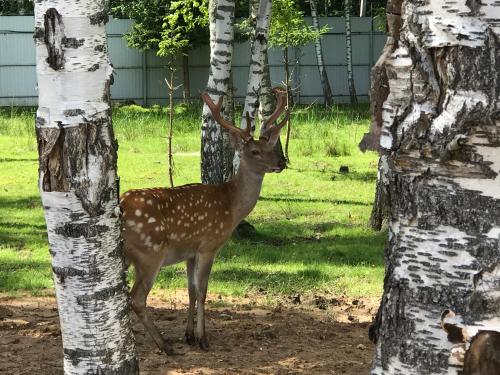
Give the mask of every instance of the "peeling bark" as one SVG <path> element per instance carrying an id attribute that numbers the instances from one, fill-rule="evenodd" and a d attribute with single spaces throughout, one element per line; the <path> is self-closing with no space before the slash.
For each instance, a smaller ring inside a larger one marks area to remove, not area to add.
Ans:
<path id="1" fill-rule="evenodd" d="M 37 69 L 39 92 L 39 106 L 36 119 L 36 128 L 39 156 L 39 187 L 45 212 L 64 351 L 64 373 L 71 374 L 138 374 L 138 366 L 128 310 L 127 292 L 121 249 L 118 197 L 118 180 L 116 171 L 117 147 L 112 128 L 109 98 L 112 70 L 105 48 L 106 38 L 104 23 L 107 18 L 100 1 L 82 0 L 78 2 L 55 1 L 35 2 Z"/>
<path id="2" fill-rule="evenodd" d="M 233 46 L 234 24 L 234 15 L 235 7 L 234 0 L 211 0 L 209 4 L 210 26 L 210 66 L 209 77 L 206 90 L 214 102 L 217 102 L 220 96 L 227 94 L 230 77 Z M 203 108 L 202 121 L 201 164 L 201 175 L 202 183 L 208 184 L 219 184 L 224 182 L 224 147 L 222 134 L 220 126 L 214 121 L 206 103 Z"/>
<path id="3" fill-rule="evenodd" d="M 393 31 L 379 66 L 384 66 L 387 78 L 388 91 L 379 115 L 374 111 L 374 123 L 382 122 L 380 144 L 387 162 L 383 177 L 388 189 L 388 201 L 390 205 L 389 242 L 385 253 L 386 269 L 383 298 L 377 318 L 370 330 L 370 336 L 377 344 L 371 374 L 459 374 L 464 361 L 453 354 L 454 349 L 439 321 L 444 310 L 455 311 L 457 322 L 467 330 L 472 342 L 479 331 L 500 331 L 500 298 L 499 289 L 500 261 L 500 117 L 498 112 L 500 57 L 500 4 L 493 1 L 471 3 L 466 0 L 450 3 L 430 0 L 402 3 L 401 22 L 393 21 L 395 25 L 402 25 L 400 32 Z"/>

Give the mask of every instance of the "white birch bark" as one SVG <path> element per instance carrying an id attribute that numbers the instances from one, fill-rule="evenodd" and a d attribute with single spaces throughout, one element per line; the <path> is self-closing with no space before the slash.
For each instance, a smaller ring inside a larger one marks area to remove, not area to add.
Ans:
<path id="1" fill-rule="evenodd" d="M 345 10 L 345 20 L 346 42 L 346 53 L 347 75 L 348 85 L 351 105 L 357 104 L 357 97 L 355 87 L 353 74 L 352 51 L 352 46 L 351 23 L 351 0 L 344 0 Z"/>
<path id="2" fill-rule="evenodd" d="M 252 35 L 251 46 L 251 56 L 245 101 L 241 123 L 240 127 L 244 129 L 247 125 L 245 115 L 248 111 L 252 125 L 252 131 L 255 131 L 255 119 L 258 107 L 258 101 L 264 73 L 265 59 L 267 55 L 268 43 L 268 35 L 271 18 L 272 0 L 260 0 L 256 21 L 254 34 Z"/>
<path id="3" fill-rule="evenodd" d="M 247 127 L 246 114 L 248 111 L 252 128 L 252 134 L 255 130 L 255 120 L 257 113 L 260 93 L 264 76 L 268 45 L 268 34 L 271 20 L 272 0 L 260 0 L 256 17 L 254 32 L 251 39 L 251 55 L 247 85 L 247 89 L 241 121 L 240 127 L 244 129 Z M 233 163 L 233 169 L 237 172 L 239 165 L 239 156 L 235 152 Z M 255 9 L 254 3 L 251 3 L 251 8 Z"/>
<path id="4" fill-rule="evenodd" d="M 323 57 L 322 48 L 321 37 L 318 37 L 315 41 L 315 47 L 317 63 L 320 78 L 323 91 L 324 103 L 325 105 L 329 105 L 333 104 L 333 96 L 328 77 Z M 317 0 L 309 0 L 312 20 L 312 25 L 315 31 L 318 32 L 320 31 L 318 16 L 317 11 Z"/>
<path id="5" fill-rule="evenodd" d="M 401 14 L 401 31 L 392 51 L 388 51 L 385 66 L 390 90 L 382 108 L 381 146 L 386 154 L 385 180 L 388 184 L 391 218 L 389 226 L 389 243 L 385 254 L 386 268 L 383 298 L 376 321 L 369 332 L 377 344 L 371 374 L 461 374 L 461 359 L 452 353 L 457 350 L 469 350 L 468 342 L 459 348 L 453 347 L 439 323 L 441 314 L 448 309 L 456 312 L 456 321 L 468 331 L 469 337 L 474 337 L 478 330 L 500 331 L 500 116 L 498 111 L 500 88 L 498 76 L 500 69 L 500 4 L 491 0 L 476 2 L 461 0 L 450 4 L 436 0 L 417 2 L 407 0 L 393 14 Z"/>
<path id="6" fill-rule="evenodd" d="M 111 112 L 109 98 L 109 87 L 112 81 L 112 68 L 108 59 L 105 26 L 107 16 L 102 1 L 90 0 L 69 1 L 48 0 L 35 2 L 35 34 L 39 96 L 36 126 L 39 154 L 39 185 L 47 226 L 55 288 L 58 304 L 64 353 L 64 374 L 138 374 L 133 334 L 131 328 L 121 248 L 116 165 L 116 145 L 111 124 Z"/>
<path id="7" fill-rule="evenodd" d="M 217 102 L 220 96 L 227 94 L 230 76 L 233 47 L 234 23 L 234 17 L 235 5 L 234 0 L 211 0 L 209 4 L 210 20 L 210 68 L 208 81 L 206 90 L 214 102 Z M 220 127 L 213 119 L 206 103 L 203 108 L 202 119 L 201 169 L 202 181 L 204 183 L 216 184 L 224 182 L 224 150 L 222 133 Z"/>

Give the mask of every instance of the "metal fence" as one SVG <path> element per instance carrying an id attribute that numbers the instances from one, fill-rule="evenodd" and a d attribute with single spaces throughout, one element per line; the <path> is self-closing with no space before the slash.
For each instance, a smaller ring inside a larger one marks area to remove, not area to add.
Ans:
<path id="1" fill-rule="evenodd" d="M 115 70 L 115 79 L 111 91 L 113 100 L 123 101 L 127 100 L 146 105 L 166 103 L 167 90 L 164 78 L 166 74 L 166 60 L 158 57 L 151 51 L 144 53 L 135 49 L 128 48 L 122 36 L 129 28 L 131 20 L 111 19 L 107 26 L 109 51 Z M 37 99 L 35 61 L 35 50 L 33 38 L 34 18 L 29 16 L 0 16 L 0 106 L 36 105 Z M 358 100 L 367 102 L 369 85 L 370 69 L 378 57 L 386 39 L 385 33 L 378 31 L 372 18 L 352 18 L 353 69 Z M 330 31 L 322 37 L 324 60 L 336 102 L 347 102 L 349 98 L 347 79 L 345 39 L 345 23 L 343 18 L 320 18 L 320 25 L 329 25 Z M 322 91 L 316 61 L 314 45 L 310 44 L 304 47 L 290 51 L 293 84 L 298 89 L 294 91 L 296 103 L 322 102 Z M 204 88 L 208 80 L 209 48 L 207 44 L 189 53 L 190 92 L 192 96 L 198 95 Z M 250 50 L 248 42 L 234 44 L 233 72 L 236 99 L 244 98 L 250 57 Z M 271 78 L 274 85 L 280 84 L 284 78 L 282 51 L 273 47 L 269 52 L 269 59 Z M 178 99 L 183 95 L 180 88 L 175 95 Z M 182 69 L 178 69 L 178 76 L 182 74 Z M 182 75 L 178 80 L 179 85 L 182 81 Z"/>

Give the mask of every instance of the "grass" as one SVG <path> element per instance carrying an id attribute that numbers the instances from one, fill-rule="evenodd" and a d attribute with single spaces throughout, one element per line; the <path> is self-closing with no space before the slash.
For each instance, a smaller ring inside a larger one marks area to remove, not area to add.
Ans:
<path id="1" fill-rule="evenodd" d="M 209 291 L 223 295 L 242 295 L 256 291 L 272 296 L 286 296 L 296 293 L 330 293 L 354 296 L 373 296 L 381 294 L 383 274 L 383 250 L 386 234 L 374 232 L 367 226 L 374 194 L 377 156 L 373 153 L 362 154 L 357 149 L 357 144 L 369 125 L 368 109 L 365 105 L 355 108 L 336 106 L 326 109 L 318 106 L 298 107 L 292 117 L 292 137 L 290 145 L 291 167 L 282 173 L 266 176 L 260 201 L 248 219 L 257 228 L 258 234 L 253 239 L 231 240 L 220 253 L 213 268 Z M 32 294 L 51 293 L 52 279 L 44 219 L 37 188 L 37 149 L 34 131 L 34 108 L 5 108 L 0 110 L 0 292 L 12 293 L 27 292 Z M 114 126 L 119 145 L 119 171 L 122 191 L 133 188 L 163 186 L 167 185 L 166 140 L 166 113 L 164 108 L 128 106 L 114 109 Z M 199 181 L 199 158 L 200 108 L 176 106 L 174 150 L 176 170 L 175 184 Z M 185 288 L 184 264 L 162 269 L 155 285 L 155 289 Z M 348 165 L 350 172 L 345 174 L 338 173 L 340 165 Z"/>

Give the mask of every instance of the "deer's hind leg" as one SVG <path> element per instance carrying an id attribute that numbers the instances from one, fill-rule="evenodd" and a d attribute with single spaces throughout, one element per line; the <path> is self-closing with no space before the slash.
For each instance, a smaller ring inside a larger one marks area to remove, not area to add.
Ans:
<path id="1" fill-rule="evenodd" d="M 174 353 L 172 346 L 168 341 L 164 339 L 155 325 L 147 312 L 146 305 L 147 298 L 157 275 L 160 269 L 160 262 L 157 267 L 149 267 L 136 263 L 134 264 L 135 272 L 135 281 L 131 293 L 131 306 L 137 316 L 153 339 L 159 349 L 169 355 L 175 354 Z"/>
<path id="2" fill-rule="evenodd" d="M 205 304 L 209 277 L 214 259 L 215 253 L 209 252 L 196 255 L 195 277 L 197 308 L 197 326 L 196 328 L 200 349 L 207 351 L 209 346 L 205 330 Z"/>
<path id="3" fill-rule="evenodd" d="M 186 330 L 185 335 L 186 341 L 189 345 L 193 345 L 197 342 L 194 334 L 194 317 L 196 302 L 196 297 L 197 295 L 195 281 L 195 274 L 196 258 L 192 257 L 187 260 L 187 274 L 188 282 L 189 304 Z"/>

